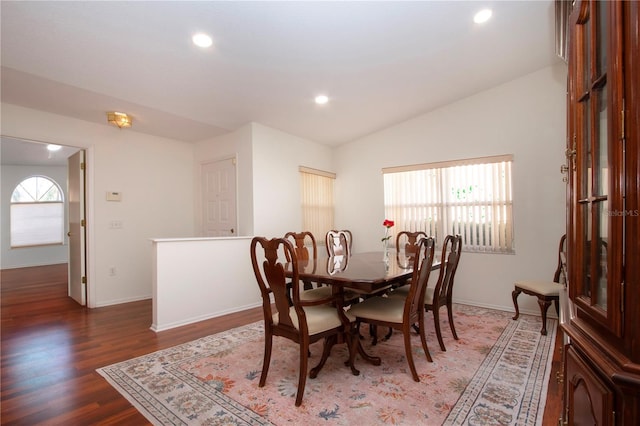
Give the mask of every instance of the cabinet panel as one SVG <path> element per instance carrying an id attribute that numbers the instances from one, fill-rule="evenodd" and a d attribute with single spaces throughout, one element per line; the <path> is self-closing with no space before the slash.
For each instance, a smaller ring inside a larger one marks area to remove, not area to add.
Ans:
<path id="1" fill-rule="evenodd" d="M 566 380 L 566 393 L 568 401 L 568 424 L 577 426 L 609 425 L 614 425 L 613 412 L 614 394 L 588 365 L 582 360 L 580 356 L 571 346 L 566 346 L 566 364 L 565 368 Z"/>
<path id="2" fill-rule="evenodd" d="M 568 172 L 567 201 L 567 260 L 569 301 L 562 306 L 569 309 L 561 326 L 567 338 L 564 362 L 564 425 L 640 425 L 640 234 L 640 81 L 640 7 L 637 1 L 557 0 L 570 2 L 568 54 L 566 168 Z"/>
<path id="3" fill-rule="evenodd" d="M 572 173 L 570 180 L 571 242 L 573 251 L 570 255 L 574 266 L 569 268 L 572 299 L 578 308 L 578 315 L 600 324 L 618 337 L 622 337 L 622 298 L 623 268 L 621 262 L 624 240 L 618 231 L 622 220 L 617 213 L 624 210 L 624 188 L 620 187 L 618 178 L 623 172 L 624 140 L 621 136 L 620 106 L 623 89 L 620 85 L 622 70 L 617 65 L 621 60 L 620 38 L 621 28 L 610 22 L 617 17 L 619 6 L 614 2 L 588 0 L 576 3 L 570 17 L 569 74 L 569 134 L 567 152 L 573 156 Z"/>

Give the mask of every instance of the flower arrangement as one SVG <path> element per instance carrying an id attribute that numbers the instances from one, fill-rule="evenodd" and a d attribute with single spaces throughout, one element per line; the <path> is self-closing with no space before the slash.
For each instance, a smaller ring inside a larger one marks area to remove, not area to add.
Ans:
<path id="1" fill-rule="evenodd" d="M 385 246 L 386 247 L 388 243 L 388 241 L 391 237 L 389 234 L 389 229 L 394 226 L 394 221 L 386 219 L 385 219 L 383 223 L 383 225 L 385 228 L 385 235 L 381 240 Z"/>
<path id="2" fill-rule="evenodd" d="M 388 243 L 391 236 L 389 233 L 390 228 L 394 226 L 394 221 L 386 219 L 385 219 L 383 223 L 383 225 L 385 228 L 385 235 L 381 240 L 383 244 L 383 250 L 384 248 L 383 257 L 383 261 L 388 262 Z"/>
<path id="3" fill-rule="evenodd" d="M 382 221 L 382 226 L 384 226 L 384 237 L 382 237 L 382 242 L 388 241 L 391 236 L 390 234 L 389 236 L 389 228 L 396 224 L 391 220 L 387 219 L 385 219 L 383 223 Z"/>

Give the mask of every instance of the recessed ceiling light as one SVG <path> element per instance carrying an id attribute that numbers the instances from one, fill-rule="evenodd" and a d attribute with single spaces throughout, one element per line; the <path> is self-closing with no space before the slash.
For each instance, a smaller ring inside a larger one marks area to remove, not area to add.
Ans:
<path id="1" fill-rule="evenodd" d="M 492 10 L 490 9 L 483 9 L 475 14 L 474 17 L 474 22 L 479 24 L 482 23 L 486 22 L 491 18 L 492 14 Z"/>
<path id="2" fill-rule="evenodd" d="M 211 46 L 213 42 L 212 43 L 212 39 L 209 35 L 202 33 L 198 33 L 194 35 L 193 34 L 192 40 L 195 45 L 199 47 L 206 48 Z"/>
<path id="3" fill-rule="evenodd" d="M 47 147 L 48 150 L 52 152 L 58 151 L 63 148 L 61 147 L 63 146 L 53 144 L 48 144 Z"/>
<path id="4" fill-rule="evenodd" d="M 315 97 L 315 103 L 321 105 L 328 103 L 329 99 L 328 96 L 324 95 L 319 95 Z"/>

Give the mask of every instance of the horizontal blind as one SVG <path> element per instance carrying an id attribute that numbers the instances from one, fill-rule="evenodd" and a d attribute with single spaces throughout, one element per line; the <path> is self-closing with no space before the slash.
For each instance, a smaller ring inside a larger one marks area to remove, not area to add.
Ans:
<path id="1" fill-rule="evenodd" d="M 35 203 L 12 203 L 10 208 L 11 220 L 10 232 L 11 234 L 11 247 L 19 247 L 39 245 L 62 244 L 64 231 L 64 204 L 61 202 L 37 202 Z"/>

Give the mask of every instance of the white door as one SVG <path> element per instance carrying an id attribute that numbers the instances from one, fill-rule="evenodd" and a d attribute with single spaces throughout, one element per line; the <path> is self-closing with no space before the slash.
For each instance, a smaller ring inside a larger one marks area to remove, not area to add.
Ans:
<path id="1" fill-rule="evenodd" d="M 203 209 L 202 216 L 203 230 L 202 234 L 206 237 L 232 236 L 237 235 L 236 179 L 236 175 L 235 158 L 201 164 L 202 194 L 202 203 Z"/>
<path id="2" fill-rule="evenodd" d="M 86 227 L 85 218 L 85 190 L 84 149 L 80 151 L 68 158 L 68 198 L 69 220 L 68 243 L 69 241 L 68 286 L 68 295 L 80 304 L 84 306 L 87 300 L 86 287 L 86 236 L 85 231 Z"/>

